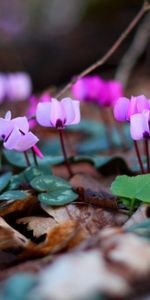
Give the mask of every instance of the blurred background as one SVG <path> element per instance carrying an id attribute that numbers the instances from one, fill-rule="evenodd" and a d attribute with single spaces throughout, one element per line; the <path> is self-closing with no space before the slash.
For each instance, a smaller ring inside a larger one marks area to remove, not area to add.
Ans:
<path id="1" fill-rule="evenodd" d="M 73 75 L 78 73 L 103 55 L 139 10 L 142 4 L 142 0 L 52 0 L 0 0 L 0 72 L 6 72 L 23 71 L 28 72 L 31 76 L 33 81 L 34 91 L 40 91 L 51 85 L 62 85 L 70 79 Z M 120 60 L 128 48 L 135 34 L 135 29 L 105 66 L 98 70 L 99 74 L 105 78 L 109 78 L 113 77 Z M 139 66 L 140 74 L 144 73 L 148 78 L 150 75 L 150 45 L 148 44 L 141 56 L 139 62 Z"/>

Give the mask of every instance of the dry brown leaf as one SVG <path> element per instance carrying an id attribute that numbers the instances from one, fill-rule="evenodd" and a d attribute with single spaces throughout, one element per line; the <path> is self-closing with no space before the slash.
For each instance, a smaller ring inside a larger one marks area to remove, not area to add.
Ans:
<path id="1" fill-rule="evenodd" d="M 71 167 L 74 175 L 75 174 L 81 173 L 86 174 L 88 174 L 96 178 L 99 178 L 99 174 L 97 170 L 96 170 L 94 166 L 93 166 L 89 163 L 84 163 L 78 162 L 80 163 L 72 164 Z M 59 176 L 65 179 L 68 179 L 69 177 L 68 172 L 66 170 L 66 166 L 64 165 L 53 166 L 53 171 L 54 175 Z"/>
<path id="2" fill-rule="evenodd" d="M 8 204 L 7 206 L 1 208 L 1 205 L 0 208 L 0 216 L 3 217 L 9 214 L 14 212 L 27 211 L 28 213 L 32 211 L 34 207 L 38 205 L 38 201 L 37 201 L 36 197 L 29 196 L 29 198 L 22 200 L 18 200 Z"/>
<path id="3" fill-rule="evenodd" d="M 27 217 L 21 218 L 17 220 L 17 224 L 22 224 L 27 225 L 27 229 L 30 231 L 33 231 L 33 236 L 37 238 L 38 238 L 42 235 L 47 233 L 54 228 L 57 224 L 57 223 L 53 218 L 49 217 L 31 216 Z"/>
<path id="4" fill-rule="evenodd" d="M 6 223 L 4 219 L 0 217 L 0 250 L 14 249 L 19 248 L 26 248 L 28 244 L 28 239 L 21 234 Z"/>
<path id="5" fill-rule="evenodd" d="M 101 208 L 83 204 L 81 205 L 73 204 L 69 204 L 68 206 L 55 208 L 49 207 L 43 207 L 44 210 L 59 223 L 69 220 L 78 220 L 81 224 L 86 226 L 91 234 L 93 234 L 97 232 L 104 227 L 109 226 L 122 225 L 127 221 L 128 217 L 126 214 L 116 211 L 112 210 L 105 210 Z"/>
<path id="6" fill-rule="evenodd" d="M 74 220 L 75 221 L 68 221 L 56 226 L 51 230 L 47 234 L 47 236 L 44 242 L 43 242 L 38 245 L 31 243 L 24 252 L 22 256 L 22 257 L 27 258 L 28 257 L 43 256 L 47 255 L 51 253 L 56 253 L 61 251 L 66 248 L 77 246 L 79 242 L 80 242 L 87 237 L 88 232 L 80 227 L 78 222 Z"/>

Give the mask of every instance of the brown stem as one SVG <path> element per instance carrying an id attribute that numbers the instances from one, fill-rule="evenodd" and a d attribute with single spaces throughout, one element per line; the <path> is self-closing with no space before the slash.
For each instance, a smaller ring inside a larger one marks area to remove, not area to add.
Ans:
<path id="1" fill-rule="evenodd" d="M 26 162 L 28 167 L 31 165 L 29 159 L 27 151 L 24 151 L 24 154 Z"/>
<path id="2" fill-rule="evenodd" d="M 70 89 L 74 83 L 76 83 L 78 80 L 87 75 L 97 68 L 103 65 L 108 61 L 108 60 L 120 46 L 122 43 L 139 22 L 144 15 L 146 11 L 148 11 L 150 8 L 150 3 L 149 5 L 148 1 L 144 1 L 144 3 L 141 9 L 140 10 L 124 31 L 122 33 L 119 37 L 115 42 L 104 55 L 104 56 L 90 66 L 84 70 L 66 85 L 61 91 L 56 94 L 56 98 L 60 97 Z"/>
<path id="3" fill-rule="evenodd" d="M 147 173 L 149 173 L 150 171 L 150 163 L 149 154 L 149 150 L 148 139 L 145 139 L 144 142 L 145 153 L 147 164 Z"/>
<path id="4" fill-rule="evenodd" d="M 65 148 L 63 134 L 63 130 L 62 129 L 58 129 L 60 139 L 62 151 L 64 156 L 65 163 L 68 170 L 68 172 L 71 178 L 73 175 L 73 173 L 70 166 L 67 156 Z"/>
<path id="5" fill-rule="evenodd" d="M 137 141 L 133 140 L 134 144 L 135 150 L 139 164 L 141 171 L 142 174 L 146 174 L 145 173 L 142 160 L 141 159 L 141 158 L 138 146 Z"/>
<path id="6" fill-rule="evenodd" d="M 36 166 L 38 166 L 38 163 L 36 153 L 35 154 L 33 147 L 32 149 L 32 153 L 35 165 Z"/>

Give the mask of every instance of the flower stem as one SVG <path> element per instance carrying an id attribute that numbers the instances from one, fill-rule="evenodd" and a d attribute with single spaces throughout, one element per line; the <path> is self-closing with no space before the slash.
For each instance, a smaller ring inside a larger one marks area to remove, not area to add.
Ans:
<path id="1" fill-rule="evenodd" d="M 148 139 L 145 139 L 144 142 L 145 154 L 147 162 L 147 173 L 149 173 L 150 171 L 150 164 L 149 151 Z"/>
<path id="2" fill-rule="evenodd" d="M 141 171 L 142 174 L 146 174 L 145 173 L 142 160 L 141 159 L 141 158 L 138 146 L 137 141 L 133 140 L 134 144 L 135 150 L 139 164 Z"/>
<path id="3" fill-rule="evenodd" d="M 73 175 L 73 174 L 68 160 L 66 152 L 64 143 L 63 130 L 62 129 L 58 129 L 60 140 L 62 150 L 66 166 L 68 170 L 68 172 L 71 178 Z"/>
<path id="4" fill-rule="evenodd" d="M 34 150 L 32 146 L 32 153 L 35 165 L 36 166 L 38 166 L 38 163 L 36 153 L 35 154 Z"/>
<path id="5" fill-rule="evenodd" d="M 131 198 L 131 203 L 129 211 L 129 215 L 131 216 L 133 212 L 134 208 L 135 201 L 134 197 L 132 200 Z"/>
<path id="6" fill-rule="evenodd" d="M 27 167 L 29 167 L 31 165 L 29 159 L 27 151 L 24 151 L 25 161 L 26 159 Z"/>

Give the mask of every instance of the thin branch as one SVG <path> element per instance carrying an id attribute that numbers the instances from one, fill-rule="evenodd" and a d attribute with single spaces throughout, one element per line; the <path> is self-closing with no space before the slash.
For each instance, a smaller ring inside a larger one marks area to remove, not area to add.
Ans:
<path id="1" fill-rule="evenodd" d="M 143 21 L 140 25 L 135 34 L 133 41 L 126 52 L 121 60 L 119 65 L 117 69 L 115 79 L 121 81 L 125 89 L 126 87 L 132 70 L 136 64 L 140 56 L 142 55 L 146 48 L 148 44 L 150 37 L 150 13 L 147 15 L 146 15 Z"/>
<path id="2" fill-rule="evenodd" d="M 61 91 L 56 94 L 56 97 L 59 98 L 71 88 L 73 84 L 77 82 L 77 81 L 90 73 L 97 68 L 105 64 L 114 53 L 120 46 L 125 39 L 126 39 L 129 34 L 135 27 L 136 26 L 147 11 L 150 10 L 150 4 L 148 1 L 144 1 L 144 3 L 142 7 L 138 13 L 127 27 L 122 33 L 119 37 L 115 42 L 104 55 L 104 56 L 97 61 L 89 67 L 87 68 L 78 75 L 65 86 Z"/>

